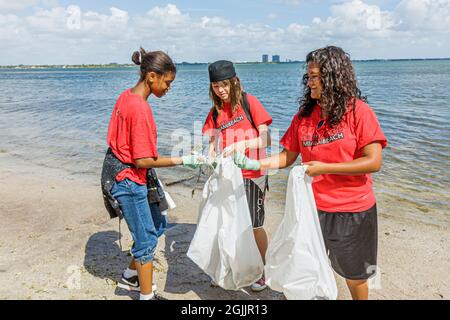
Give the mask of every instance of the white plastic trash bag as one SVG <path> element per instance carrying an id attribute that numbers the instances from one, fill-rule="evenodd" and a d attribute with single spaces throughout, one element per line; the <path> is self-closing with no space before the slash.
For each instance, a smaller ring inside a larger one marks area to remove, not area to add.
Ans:
<path id="1" fill-rule="evenodd" d="M 166 200 L 168 204 L 169 209 L 161 212 L 162 215 L 167 216 L 168 210 L 171 210 L 177 207 L 173 199 L 168 192 L 164 189 L 164 185 L 161 180 L 157 179 L 159 180 L 159 183 L 164 192 Z"/>
<path id="2" fill-rule="evenodd" d="M 203 200 L 200 206 L 197 228 L 187 254 L 204 272 L 210 276 L 215 283 L 227 290 L 238 290 L 255 282 L 262 277 L 264 266 L 254 238 L 241 169 L 239 169 L 234 163 L 231 157 L 218 160 L 217 166 L 203 188 Z"/>
<path id="3" fill-rule="evenodd" d="M 265 271 L 266 283 L 274 290 L 283 292 L 287 299 L 307 300 L 314 299 L 326 299 L 335 300 L 337 296 L 337 289 L 335 279 L 327 257 L 312 188 L 312 178 L 305 174 L 306 166 L 297 166 L 292 169 L 289 176 L 284 217 L 272 238 L 267 251 Z"/>

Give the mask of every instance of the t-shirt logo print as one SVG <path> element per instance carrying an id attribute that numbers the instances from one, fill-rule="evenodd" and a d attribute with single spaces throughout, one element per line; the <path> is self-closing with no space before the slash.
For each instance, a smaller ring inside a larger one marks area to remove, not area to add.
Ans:
<path id="1" fill-rule="evenodd" d="M 303 140 L 302 142 L 304 147 L 310 147 L 319 145 L 328 144 L 338 140 L 344 139 L 346 137 L 345 136 L 343 132 L 338 132 L 331 136 L 325 137 L 319 140 L 318 134 L 314 134 L 312 140 Z"/>
<path id="2" fill-rule="evenodd" d="M 243 115 L 239 115 L 239 116 L 228 122 L 224 124 L 220 125 L 219 129 L 221 130 L 221 131 L 226 129 L 234 125 L 239 122 L 244 120 L 244 119 Z"/>

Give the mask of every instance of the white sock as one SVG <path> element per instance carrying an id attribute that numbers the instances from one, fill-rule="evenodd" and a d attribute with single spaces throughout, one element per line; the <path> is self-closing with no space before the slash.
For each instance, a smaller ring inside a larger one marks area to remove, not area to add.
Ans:
<path id="1" fill-rule="evenodd" d="M 154 293 L 153 292 L 147 295 L 141 294 L 140 295 L 140 300 L 149 300 L 153 298 L 154 297 Z"/>
<path id="2" fill-rule="evenodd" d="M 129 268 L 127 268 L 124 273 L 124 276 L 127 278 L 129 278 L 137 275 L 137 270 L 133 270 Z"/>

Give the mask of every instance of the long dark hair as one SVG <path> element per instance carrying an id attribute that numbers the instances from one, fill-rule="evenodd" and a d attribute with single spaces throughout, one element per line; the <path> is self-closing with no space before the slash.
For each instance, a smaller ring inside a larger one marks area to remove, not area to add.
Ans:
<path id="1" fill-rule="evenodd" d="M 176 73 L 176 67 L 171 58 L 165 53 L 161 51 L 157 51 L 147 52 L 141 47 L 139 51 L 135 51 L 132 56 L 132 60 L 135 64 L 140 66 L 140 81 L 144 80 L 148 72 L 154 72 L 159 75 L 163 75 L 169 73 Z"/>
<path id="2" fill-rule="evenodd" d="M 230 85 L 230 101 L 233 113 L 236 111 L 239 104 L 242 104 L 242 100 L 243 88 L 241 84 L 240 79 L 236 76 L 230 79 L 222 80 L 224 81 L 219 81 L 219 85 Z M 223 101 L 215 93 L 212 86 L 214 84 L 210 82 L 210 87 L 209 94 L 211 101 L 212 99 L 213 105 L 211 110 L 213 113 L 215 112 L 219 113 L 223 106 Z"/>
<path id="3" fill-rule="evenodd" d="M 357 98 L 366 102 L 367 98 L 363 96 L 358 86 L 353 66 L 349 55 L 343 49 L 333 46 L 328 46 L 309 53 L 306 58 L 306 70 L 309 63 L 314 63 L 318 65 L 320 69 L 322 89 L 320 101 L 321 107 L 327 111 L 327 121 L 330 127 L 332 127 L 340 122 L 350 106 L 354 110 Z M 307 69 L 303 77 L 303 96 L 299 100 L 299 117 L 306 117 L 310 116 L 315 106 L 319 102 L 311 97 L 311 90 L 307 84 L 308 80 Z"/>

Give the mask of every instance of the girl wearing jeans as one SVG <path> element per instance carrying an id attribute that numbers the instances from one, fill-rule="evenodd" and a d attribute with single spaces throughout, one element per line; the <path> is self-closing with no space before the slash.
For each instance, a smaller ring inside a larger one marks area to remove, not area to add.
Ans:
<path id="1" fill-rule="evenodd" d="M 123 281 L 140 291 L 140 300 L 157 299 L 152 286 L 153 270 L 153 258 L 158 239 L 164 232 L 166 227 L 166 218 L 162 216 L 158 206 L 150 206 L 147 197 L 147 169 L 180 165 L 195 168 L 200 164 L 198 157 L 193 155 L 181 157 L 167 158 L 160 157 L 157 150 L 157 131 L 151 108 L 147 100 L 152 93 L 159 99 L 167 93 L 176 75 L 176 68 L 170 57 L 162 51 L 147 52 L 142 48 L 133 54 L 132 61 L 140 67 L 140 78 L 138 82 L 133 88 L 125 90 L 119 97 L 113 110 L 109 125 L 107 137 L 107 143 L 116 157 L 123 163 L 132 165 L 132 167 L 121 171 L 117 176 L 111 192 L 113 196 L 119 203 L 125 220 L 134 241 L 131 251 L 133 258 L 122 277 Z"/>

